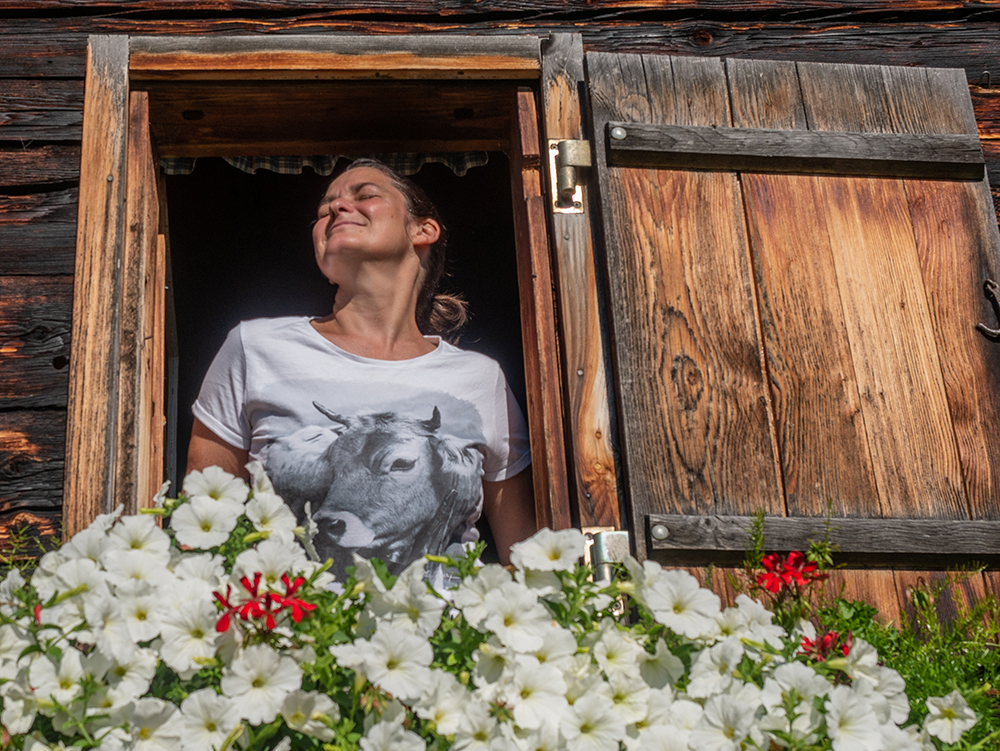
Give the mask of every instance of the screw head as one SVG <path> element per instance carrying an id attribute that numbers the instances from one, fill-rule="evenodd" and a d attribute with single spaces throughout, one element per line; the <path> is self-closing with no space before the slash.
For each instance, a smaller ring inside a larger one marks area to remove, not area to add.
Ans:
<path id="1" fill-rule="evenodd" d="M 654 539 L 659 540 L 666 540 L 669 536 L 669 529 L 665 525 L 657 524 L 651 528 L 651 534 Z"/>
<path id="2" fill-rule="evenodd" d="M 627 136 L 627 131 L 622 126 L 617 126 L 612 128 L 610 132 L 611 137 L 616 140 L 624 140 Z"/>

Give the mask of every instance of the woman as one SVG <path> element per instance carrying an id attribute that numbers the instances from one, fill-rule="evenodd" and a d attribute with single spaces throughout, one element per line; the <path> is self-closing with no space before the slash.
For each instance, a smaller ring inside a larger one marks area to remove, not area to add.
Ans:
<path id="1" fill-rule="evenodd" d="M 336 289 L 333 311 L 319 320 L 297 317 L 245 321 L 232 331 L 209 370 L 194 408 L 195 419 L 188 457 L 188 471 L 216 465 L 244 477 L 247 459 L 260 458 L 279 492 L 301 519 L 310 512 L 320 529 L 316 542 L 321 555 L 333 557 L 335 574 L 351 563 L 352 553 L 383 558 L 395 572 L 425 553 L 443 553 L 449 544 L 476 539 L 474 520 L 485 511 L 503 563 L 507 562 L 510 546 L 535 530 L 530 463 L 525 423 L 497 363 L 484 356 L 458 349 L 440 338 L 461 326 L 466 315 L 461 301 L 435 293 L 444 267 L 445 230 L 433 205 L 420 188 L 375 160 L 358 160 L 331 182 L 321 202 L 312 235 L 318 267 Z"/>

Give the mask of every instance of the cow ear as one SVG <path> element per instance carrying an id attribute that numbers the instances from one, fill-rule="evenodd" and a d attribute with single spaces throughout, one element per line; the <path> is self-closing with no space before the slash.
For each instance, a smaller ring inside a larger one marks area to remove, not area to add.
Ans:
<path id="1" fill-rule="evenodd" d="M 322 414 L 335 423 L 339 423 L 340 427 L 336 427 L 333 429 L 338 435 L 346 430 L 350 427 L 350 423 L 349 419 L 333 412 L 314 400 L 313 406 Z"/>
<path id="2" fill-rule="evenodd" d="M 423 427 L 430 433 L 434 433 L 440 428 L 441 422 L 440 413 L 438 407 L 435 405 L 431 418 L 422 422 Z"/>

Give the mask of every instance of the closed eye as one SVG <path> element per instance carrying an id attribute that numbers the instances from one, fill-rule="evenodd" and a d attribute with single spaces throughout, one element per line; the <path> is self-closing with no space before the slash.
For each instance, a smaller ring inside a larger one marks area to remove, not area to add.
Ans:
<path id="1" fill-rule="evenodd" d="M 407 471 L 411 469 L 415 466 L 415 460 L 400 458 L 394 460 L 390 468 L 390 472 L 395 471 Z"/>

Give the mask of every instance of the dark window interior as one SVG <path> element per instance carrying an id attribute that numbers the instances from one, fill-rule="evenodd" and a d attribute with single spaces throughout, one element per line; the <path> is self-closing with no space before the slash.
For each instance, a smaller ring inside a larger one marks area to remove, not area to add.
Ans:
<path id="1" fill-rule="evenodd" d="M 281 175 L 262 170 L 251 176 L 215 158 L 201 158 L 192 174 L 166 177 L 170 250 L 179 352 L 177 465 L 183 473 L 192 421 L 190 406 L 196 397 L 205 372 L 229 330 L 242 319 L 288 315 L 325 315 L 332 309 L 332 288 L 315 266 L 309 233 L 319 198 L 331 177 L 320 176 L 308 169 L 302 175 Z M 413 177 L 435 201 L 450 231 L 449 271 L 442 288 L 463 294 L 470 303 L 472 318 L 459 340 L 460 346 L 487 354 L 499 361 L 524 411 L 526 404 L 511 198 L 509 163 L 504 153 L 491 153 L 489 163 L 458 177 L 442 164 L 427 164 Z"/>

